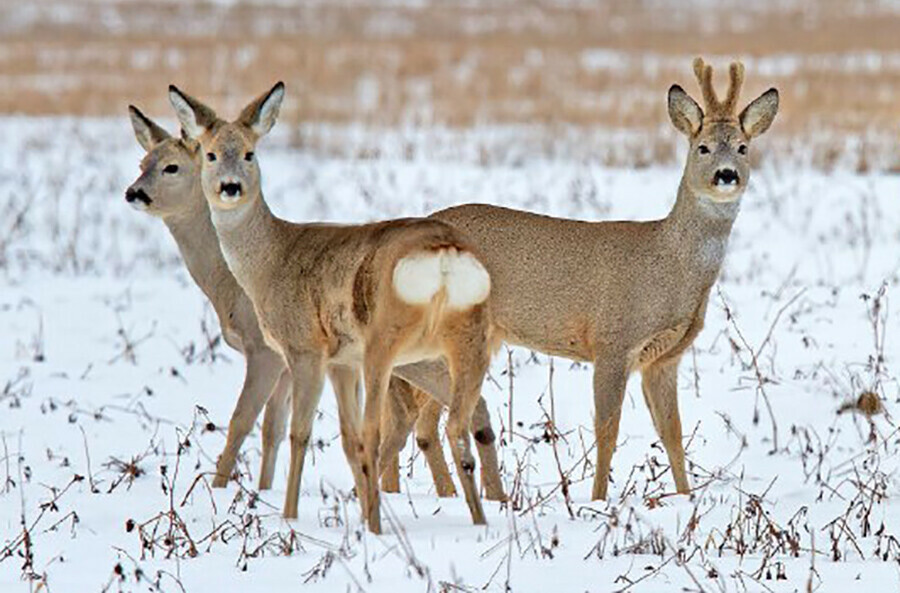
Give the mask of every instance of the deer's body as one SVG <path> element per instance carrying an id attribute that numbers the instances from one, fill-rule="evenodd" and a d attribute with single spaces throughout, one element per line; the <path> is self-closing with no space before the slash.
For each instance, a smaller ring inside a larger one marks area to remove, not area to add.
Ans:
<path id="1" fill-rule="evenodd" d="M 621 358 L 630 371 L 676 355 L 689 344 L 681 344 L 702 326 L 706 297 L 718 274 L 737 208 L 728 208 L 713 215 L 692 206 L 697 200 L 682 186 L 676 206 L 666 219 L 644 222 L 584 222 L 556 218 L 489 205 L 465 205 L 438 212 L 431 216 L 457 226 L 477 245 L 492 276 L 494 298 L 491 306 L 495 325 L 503 340 L 554 355 L 593 363 L 599 356 Z"/>
<path id="2" fill-rule="evenodd" d="M 280 357 L 266 345 L 251 303 L 229 270 L 219 245 L 200 183 L 198 147 L 171 136 L 132 106 L 131 117 L 138 140 L 148 152 L 141 164 L 142 174 L 127 190 L 126 199 L 135 207 L 162 219 L 174 238 L 191 277 L 209 300 L 217 316 L 224 341 L 246 358 L 245 381 L 230 421 L 225 449 L 219 457 L 214 485 L 223 488 L 233 472 L 238 452 L 265 405 L 266 411 L 263 427 L 263 453 L 259 481 L 260 490 L 271 488 L 279 443 L 284 439 L 284 417 L 288 400 L 289 382 L 286 369 Z"/>
<path id="3" fill-rule="evenodd" d="M 436 220 L 411 219 L 352 226 L 294 223 L 275 218 L 262 197 L 259 168 L 253 153 L 257 140 L 273 127 L 284 92 L 281 83 L 249 105 L 233 123 L 220 120 L 210 108 L 170 86 L 170 99 L 187 134 L 198 140 L 205 155 L 201 171 L 201 182 L 226 263 L 253 304 L 265 341 L 285 360 L 292 377 L 291 461 L 284 515 L 296 518 L 301 472 L 325 372 L 338 387 L 341 421 L 354 445 L 345 447 L 371 531 L 380 532 L 379 488 L 381 411 L 392 370 L 400 364 L 445 359 L 452 379 L 448 430 L 454 457 L 474 522 L 485 522 L 474 479 L 474 460 L 469 449 L 469 429 L 490 358 L 491 342 L 487 304 L 491 279 L 461 234 L 451 226 Z M 364 375 L 366 399 L 362 430 L 357 428 L 356 388 L 360 375 Z"/>
<path id="4" fill-rule="evenodd" d="M 689 493 L 677 400 L 677 370 L 680 357 L 702 328 L 709 292 L 718 275 L 749 172 L 748 143 L 767 130 L 778 109 L 778 91 L 770 89 L 737 114 L 736 107 L 744 70 L 740 63 L 731 64 L 731 86 L 724 102 L 717 98 L 711 82 L 712 70 L 698 58 L 693 65 L 702 89 L 706 112 L 676 84 L 669 91 L 669 113 L 675 127 L 690 139 L 690 150 L 674 207 L 665 219 L 645 222 L 589 222 L 566 220 L 488 205 L 464 205 L 432 215 L 461 229 L 478 249 L 493 280 L 492 317 L 501 339 L 550 354 L 592 362 L 597 454 L 593 499 L 605 498 L 626 383 L 630 372 L 641 370 L 644 395 L 658 433 L 666 448 L 678 493 Z M 400 374 L 412 380 L 430 379 L 439 389 L 443 370 L 434 366 L 419 365 Z"/>
<path id="5" fill-rule="evenodd" d="M 404 309 L 404 304 L 394 292 L 392 285 L 393 268 L 403 257 L 417 250 L 438 250 L 448 246 L 463 248 L 458 234 L 447 224 L 419 219 L 407 219 L 364 225 L 297 224 L 276 218 L 261 199 L 235 225 L 229 214 L 212 213 L 228 266 L 241 281 L 259 313 L 262 332 L 269 346 L 287 358 L 294 343 L 323 352 L 329 364 L 356 366 L 363 356 L 366 345 L 377 338 L 376 332 L 383 329 L 374 319 L 373 308 Z M 397 354 L 394 365 L 438 358 L 442 353 L 439 340 L 434 340 L 423 324 L 418 332 L 405 339 L 410 345 Z"/>
<path id="6" fill-rule="evenodd" d="M 594 391 L 597 418 L 603 420 L 597 428 L 598 451 L 604 456 L 598 462 L 597 476 L 607 475 L 617 434 L 621 403 L 628 375 L 636 370 L 644 372 L 645 397 L 669 457 L 679 492 L 688 490 L 675 388 L 678 361 L 703 326 L 709 291 L 717 277 L 737 207 L 726 207 L 713 212 L 696 207 L 696 198 L 682 185 L 675 207 L 666 219 L 644 222 L 585 222 L 560 219 L 488 205 L 469 205 L 448 209 L 432 216 L 458 226 L 478 247 L 493 281 L 492 313 L 498 337 L 514 344 L 550 354 L 595 363 Z M 594 497 L 605 498 L 607 485 L 595 486 Z"/>
<path id="7" fill-rule="evenodd" d="M 467 361 L 455 369 L 468 382 L 467 389 L 476 388 L 467 417 L 471 418 L 490 353 L 487 312 L 485 305 L 459 311 L 442 304 L 424 306 L 405 303 L 396 293 L 393 282 L 395 267 L 406 257 L 419 252 L 437 252 L 444 249 L 468 250 L 458 233 L 448 225 L 434 221 L 411 219 L 357 226 L 297 224 L 275 218 L 262 200 L 257 200 L 235 226 L 228 212 L 223 216 L 214 211 L 213 218 L 227 262 L 255 305 L 267 344 L 282 355 L 302 383 L 327 368 L 355 376 L 364 373 L 369 383 L 366 392 L 386 388 L 386 379 L 395 366 L 445 357 L 451 349 L 450 357 Z M 377 497 L 370 492 L 376 487 L 368 477 L 385 465 L 369 452 L 359 467 L 359 482 L 368 483 L 365 503 L 371 528 L 378 532 Z M 292 457 L 302 457 L 309 438 L 309 423 L 305 420 L 292 441 Z M 319 397 L 310 390 L 294 413 L 310 418 Z M 285 516 L 296 516 L 293 484 L 290 480 Z M 380 427 L 380 412 L 373 413 L 367 392 L 366 421 Z M 483 514 L 474 510 L 475 521 L 484 522 Z M 466 470 L 470 475 L 475 464 L 469 459 Z M 371 440 L 380 442 L 380 431 Z"/>
<path id="8" fill-rule="evenodd" d="M 245 356 L 247 364 L 245 388 L 236 406 L 230 423 L 226 447 L 217 466 L 216 486 L 224 486 L 233 470 L 235 458 L 265 403 L 266 412 L 263 424 L 263 455 L 259 483 L 261 489 L 269 489 L 272 484 L 278 448 L 284 437 L 290 379 L 281 357 L 267 345 L 251 302 L 235 279 L 224 257 L 200 182 L 200 157 L 197 145 L 171 136 L 132 106 L 130 112 L 137 137 L 148 152 L 142 163 L 142 175 L 127 189 L 126 198 L 134 207 L 160 218 L 173 236 L 191 277 L 209 300 L 217 316 L 224 341 Z M 441 407 L 436 408 L 432 400 L 400 379 L 392 378 L 390 385 L 390 398 L 399 398 L 405 414 L 401 429 L 404 442 L 414 422 L 426 439 L 435 435 Z M 420 439 L 440 496 L 452 495 L 455 491 L 438 440 L 432 448 L 431 441 Z M 490 498 L 502 499 L 503 495 L 493 446 L 486 454 L 479 442 L 483 478 Z M 394 461 L 386 489 L 399 491 L 399 479 Z M 347 447 L 346 426 L 342 423 L 342 441 Z M 165 169 L 174 165 L 176 169 L 169 174 Z M 272 378 L 279 381 L 269 389 Z M 340 382 L 334 389 L 348 385 Z"/>

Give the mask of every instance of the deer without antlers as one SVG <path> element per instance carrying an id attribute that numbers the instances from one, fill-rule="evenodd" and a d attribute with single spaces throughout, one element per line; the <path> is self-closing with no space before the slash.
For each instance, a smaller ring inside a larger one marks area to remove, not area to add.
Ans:
<path id="1" fill-rule="evenodd" d="M 699 58 L 693 64 L 704 98 L 704 110 L 677 84 L 668 89 L 668 111 L 673 125 L 689 139 L 690 149 L 675 203 L 666 219 L 644 222 L 591 222 L 561 219 L 494 206 L 473 204 L 450 208 L 431 216 L 459 227 L 476 247 L 492 278 L 491 310 L 498 338 L 546 353 L 594 363 L 593 381 L 597 451 L 592 498 L 606 499 L 611 461 L 616 441 L 627 377 L 634 371 L 642 372 L 643 392 L 656 429 L 666 449 L 678 493 L 689 493 L 677 399 L 677 371 L 680 358 L 703 327 L 709 292 L 718 275 L 731 229 L 749 178 L 748 143 L 768 129 L 778 110 L 778 92 L 770 88 L 738 114 L 736 109 L 745 71 L 739 62 L 730 65 L 730 86 L 725 99 L 720 101 L 712 85 L 712 69 Z M 431 363 L 398 370 L 400 375 L 420 383 L 427 380 L 440 385 L 445 370 Z"/>
<path id="2" fill-rule="evenodd" d="M 200 185 L 199 145 L 195 142 L 172 136 L 135 107 L 130 105 L 129 114 L 138 142 L 147 152 L 141 163 L 141 174 L 126 191 L 126 200 L 134 207 L 162 219 L 173 236 L 191 276 L 211 303 L 217 315 L 224 341 L 245 356 L 245 380 L 229 424 L 225 447 L 217 462 L 213 487 L 224 487 L 232 474 L 239 450 L 265 405 L 262 436 L 263 446 L 259 485 L 260 490 L 271 488 L 278 447 L 284 436 L 284 416 L 289 397 L 290 379 L 281 357 L 266 345 L 250 302 L 228 269 L 220 249 Z"/>
<path id="3" fill-rule="evenodd" d="M 290 378 L 280 357 L 265 344 L 251 303 L 227 267 L 200 183 L 200 150 L 197 141 L 173 136 L 134 106 L 129 106 L 129 114 L 138 142 L 147 152 L 141 163 L 141 174 L 126 190 L 126 200 L 136 209 L 162 219 L 173 236 L 192 277 L 213 305 L 226 343 L 246 356 L 245 383 L 230 422 L 225 448 L 218 461 L 214 487 L 224 487 L 233 471 L 237 453 L 265 404 L 266 411 L 263 423 L 263 453 L 258 487 L 264 491 L 272 486 L 278 446 L 283 439 Z M 396 421 L 399 427 L 383 429 L 384 435 L 394 431 L 403 442 L 414 424 L 418 443 L 424 454 L 439 496 L 454 496 L 455 489 L 439 444 L 437 429 L 442 406 L 418 389 L 396 377 L 391 378 L 388 397 L 397 413 L 385 416 L 385 421 Z M 492 434 L 484 400 L 479 400 L 476 416 L 480 423 L 476 432 L 483 481 L 488 499 L 497 500 L 505 498 L 492 442 L 483 445 L 479 436 L 486 430 Z M 395 453 L 386 463 L 383 491 L 399 491 L 399 475 Z M 354 425 L 348 424 L 358 412 L 354 406 L 348 413 L 340 414 L 342 445 L 349 446 L 347 431 Z M 339 406 L 356 398 L 354 394 L 343 394 L 337 398 Z M 339 381 L 333 388 L 355 387 Z"/>
<path id="4" fill-rule="evenodd" d="M 486 522 L 474 481 L 474 460 L 469 447 L 469 430 L 492 347 L 487 304 L 491 279 L 473 250 L 457 230 L 443 222 L 424 219 L 408 219 L 353 226 L 290 223 L 275 217 L 267 207 L 260 188 L 260 171 L 254 152 L 258 140 L 273 127 L 285 90 L 280 82 L 269 91 L 250 103 L 233 123 L 222 120 L 210 108 L 172 86 L 169 97 L 186 134 L 199 141 L 202 153 L 201 184 L 228 268 L 252 302 L 266 343 L 283 357 L 292 377 L 291 458 L 284 516 L 296 518 L 300 479 L 313 417 L 326 371 L 334 383 L 354 386 L 336 391 L 355 394 L 361 371 L 364 376 L 366 401 L 361 431 L 349 431 L 354 444 L 346 448 L 370 531 L 381 532 L 378 485 L 381 408 L 394 366 L 443 358 L 451 376 L 448 427 L 453 455 L 474 523 Z M 351 417 L 348 404 L 340 415 Z"/>

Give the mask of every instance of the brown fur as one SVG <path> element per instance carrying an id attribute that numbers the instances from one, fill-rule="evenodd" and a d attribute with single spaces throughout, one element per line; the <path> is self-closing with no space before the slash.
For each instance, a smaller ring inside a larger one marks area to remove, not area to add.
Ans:
<path id="1" fill-rule="evenodd" d="M 688 493 L 677 401 L 677 368 L 680 357 L 702 328 L 709 291 L 718 276 L 727 242 L 750 173 L 746 145 L 769 126 L 777 110 L 777 92 L 772 89 L 746 107 L 739 117 L 723 118 L 726 107 L 733 113 L 743 68 L 731 67 L 733 85 L 725 102 L 719 103 L 711 87 L 711 70 L 698 61 L 698 74 L 710 114 L 706 114 L 678 85 L 669 89 L 669 108 L 673 124 L 690 138 L 690 150 L 675 204 L 666 219 L 644 222 L 586 222 L 554 218 L 495 206 L 471 204 L 440 211 L 432 216 L 460 228 L 477 247 L 492 277 L 492 315 L 501 338 L 535 350 L 594 363 L 594 392 L 597 456 L 593 498 L 605 498 L 626 381 L 632 371 L 642 371 L 644 392 L 657 430 L 668 453 L 678 492 Z M 724 168 L 735 170 L 740 179 L 736 187 L 718 188 L 715 173 Z M 440 370 L 423 365 L 417 369 L 400 369 L 403 376 L 414 380 L 416 373 L 440 383 Z"/>
<path id="2" fill-rule="evenodd" d="M 383 417 L 383 435 L 389 435 L 396 431 L 395 422 L 400 419 L 405 429 L 396 433 L 408 433 L 408 427 L 415 426 L 417 444 L 424 456 L 431 472 L 438 496 L 443 497 L 456 496 L 456 491 L 446 461 L 441 451 L 438 433 L 438 426 L 443 406 L 423 390 L 413 387 L 408 383 L 395 377 L 392 381 L 391 396 L 388 400 L 393 409 Z M 386 466 L 382 476 L 382 490 L 389 492 L 399 492 L 400 473 L 397 452 L 385 453 Z M 482 467 L 484 472 L 485 461 L 482 457 Z M 396 446 L 397 451 L 402 447 Z"/>
<path id="3" fill-rule="evenodd" d="M 418 253 L 450 247 L 460 251 L 472 251 L 465 238 L 448 224 L 433 220 L 407 219 L 353 226 L 291 223 L 274 217 L 261 196 L 259 167 L 252 154 L 259 138 L 274 125 L 284 88 L 280 83 L 249 105 L 234 123 L 218 119 L 212 110 L 171 86 L 169 96 L 185 130 L 199 141 L 204 153 L 202 187 L 212 211 L 212 218 L 228 266 L 251 300 L 267 343 L 282 355 L 292 375 L 291 463 L 284 513 L 286 517 L 296 517 L 301 472 L 315 410 L 326 371 L 338 370 L 348 384 L 362 373 L 365 379 L 366 404 L 361 432 L 348 428 L 357 445 L 347 449 L 370 529 L 380 533 L 378 473 L 381 411 L 392 369 L 399 364 L 444 358 L 453 380 L 448 432 L 453 435 L 451 446 L 474 523 L 486 522 L 474 481 L 474 461 L 469 448 L 469 429 L 491 352 L 489 312 L 484 302 L 457 309 L 445 307 L 432 331 L 427 322 L 439 297 L 424 305 L 410 305 L 400 298 L 393 283 L 394 269 L 402 258 Z M 240 189 L 228 195 L 224 187 L 238 183 Z"/>
<path id="4" fill-rule="evenodd" d="M 236 457 L 264 405 L 266 410 L 263 426 L 263 450 L 259 482 L 260 490 L 271 489 L 279 444 L 283 440 L 287 408 L 289 379 L 281 359 L 266 345 L 250 301 L 229 270 L 223 256 L 200 184 L 200 156 L 198 143 L 173 136 L 131 105 L 129 111 L 137 139 L 147 152 L 141 163 L 141 174 L 129 188 L 130 192 L 141 190 L 151 199 L 151 203 L 133 202 L 135 207 L 163 220 L 175 239 L 190 274 L 209 300 L 217 314 L 225 343 L 246 356 L 246 380 L 231 419 L 225 448 L 218 461 L 214 487 L 224 487 L 233 471 Z M 442 406 L 399 378 L 392 378 L 389 387 L 389 399 L 401 398 L 408 406 L 409 419 L 402 433 L 401 447 L 414 423 L 430 442 L 436 439 L 438 422 Z M 438 445 L 426 455 L 439 495 L 446 496 L 456 493 L 443 455 Z M 503 499 L 503 489 L 492 490 L 500 481 L 495 453 L 484 454 L 479 441 L 479 451 L 488 499 Z M 354 288 L 354 312 L 365 317 L 368 313 L 365 274 L 357 273 Z M 338 397 L 339 403 L 355 396 L 356 384 L 338 381 L 334 386 L 335 390 L 352 387 L 355 392 Z M 395 461 L 390 477 L 389 491 L 399 491 L 399 478 Z M 179 169 L 170 175 L 163 170 L 175 164 Z M 348 444 L 346 431 L 340 433 L 346 451 Z M 390 434 L 395 429 L 389 426 L 383 434 Z M 369 268 L 363 264 L 359 272 Z"/>
<path id="5" fill-rule="evenodd" d="M 139 201 L 132 202 L 150 214 L 163 220 L 176 242 L 191 276 L 210 301 L 217 315 L 225 342 L 245 356 L 246 364 L 245 382 L 230 421 L 224 450 L 218 459 L 214 487 L 224 487 L 232 474 L 238 452 L 265 404 L 266 411 L 263 427 L 263 451 L 259 482 L 259 489 L 269 489 L 272 483 L 278 447 L 284 436 L 284 409 L 288 399 L 289 382 L 286 369 L 279 356 L 266 345 L 250 302 L 228 269 L 220 248 L 200 185 L 198 145 L 172 136 L 132 106 L 130 114 L 137 138 L 147 152 L 141 164 L 141 174 L 130 187 L 129 191 L 142 190 L 152 201 L 145 205 Z M 173 165 L 179 167 L 175 173 L 165 173 L 164 168 Z"/>

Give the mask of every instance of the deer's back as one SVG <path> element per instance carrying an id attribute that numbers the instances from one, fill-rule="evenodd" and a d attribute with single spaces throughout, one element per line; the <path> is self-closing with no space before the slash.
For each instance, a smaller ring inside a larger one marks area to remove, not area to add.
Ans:
<path id="1" fill-rule="evenodd" d="M 562 219 L 494 206 L 473 204 L 448 209 L 432 215 L 459 227 L 481 253 L 492 280 L 491 309 L 494 321 L 508 341 L 549 353 L 584 360 L 591 360 L 604 350 L 614 347 L 631 351 L 662 332 L 680 331 L 689 326 L 696 310 L 694 290 L 683 283 L 684 274 L 688 273 L 677 250 L 669 249 L 661 222 L 590 222 Z"/>
<path id="2" fill-rule="evenodd" d="M 262 291 L 253 297 L 264 331 L 281 343 L 294 342 L 320 345 L 333 357 L 354 359 L 388 300 L 398 298 L 393 294 L 392 277 L 397 260 L 415 251 L 448 247 L 467 248 L 462 234 L 452 226 L 439 221 L 426 219 L 400 219 L 361 225 L 298 224 L 286 223 L 281 227 L 283 251 L 275 252 L 267 267 L 271 273 Z"/>

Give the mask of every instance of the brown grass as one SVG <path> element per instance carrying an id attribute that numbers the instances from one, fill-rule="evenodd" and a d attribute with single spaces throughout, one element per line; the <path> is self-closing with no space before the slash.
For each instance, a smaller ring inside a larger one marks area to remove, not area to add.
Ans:
<path id="1" fill-rule="evenodd" d="M 687 8 L 677 1 L 648 3 L 621 0 L 565 6 L 537 1 L 474 3 L 448 1 L 421 8 L 379 0 L 308 3 L 293 7 L 263 5 L 230 7 L 198 1 L 177 3 L 154 0 L 137 3 L 103 0 L 38 3 L 38 18 L 22 21 L 23 3 L 0 2 L 0 83 L 0 113 L 120 115 L 129 101 L 140 104 L 151 113 L 168 113 L 164 89 L 172 81 L 232 113 L 249 97 L 281 78 L 288 84 L 287 116 L 296 123 L 310 121 L 465 126 L 487 123 L 565 124 L 653 130 L 666 126 L 665 91 L 673 81 L 694 89 L 689 59 L 696 54 L 711 55 L 716 66 L 737 55 L 748 62 L 745 99 L 771 85 L 782 90 L 783 106 L 774 137 L 882 133 L 900 129 L 900 34 L 900 16 L 869 2 L 812 1 L 786 6 L 763 0 L 744 10 Z M 827 150 L 814 157 L 827 165 Z"/>

